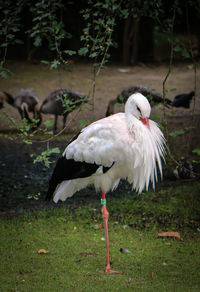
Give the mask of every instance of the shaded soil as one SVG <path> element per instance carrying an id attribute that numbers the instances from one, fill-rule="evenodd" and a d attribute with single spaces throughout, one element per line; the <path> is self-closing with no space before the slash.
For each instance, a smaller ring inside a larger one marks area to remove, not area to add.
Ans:
<path id="1" fill-rule="evenodd" d="M 31 145 L 26 145 L 18 141 L 14 141 L 1 137 L 0 142 L 0 215 L 20 213 L 33 208 L 40 208 L 44 206 L 43 200 L 48 186 L 48 180 L 51 174 L 53 168 L 53 164 L 49 169 L 45 167 L 41 163 L 33 164 L 33 158 L 29 157 L 33 153 L 41 153 L 46 147 L 46 143 L 34 143 Z M 63 134 L 50 143 L 50 147 L 58 146 L 62 152 L 70 137 L 81 128 L 79 120 L 91 120 L 94 116 L 98 119 L 104 117 L 108 100 L 115 98 L 125 87 L 136 85 L 141 85 L 152 88 L 159 92 L 162 92 L 162 83 L 168 69 L 166 65 L 158 66 L 141 64 L 133 67 L 110 66 L 102 71 L 96 82 L 94 103 L 94 107 L 81 112 L 75 112 L 70 115 L 68 119 L 68 126 Z M 13 62 L 8 66 L 16 74 L 7 80 L 0 80 L 0 90 L 8 92 L 14 95 L 20 88 L 31 88 L 37 93 L 41 101 L 51 91 L 60 87 L 66 87 L 86 94 L 90 91 L 93 77 L 93 71 L 92 66 L 85 64 L 76 64 L 72 65 L 71 71 L 49 71 L 44 65 Z M 172 153 L 174 158 L 192 162 L 195 171 L 199 172 L 198 156 L 191 151 L 195 148 L 200 148 L 200 135 L 199 131 L 200 117 L 200 77 L 198 68 L 197 73 L 197 86 L 195 104 L 195 115 L 191 111 L 194 105 L 192 102 L 190 110 L 181 108 L 165 111 L 168 132 L 184 129 L 185 133 L 174 138 L 166 135 L 168 138 L 168 144 Z M 190 91 L 194 89 L 194 72 L 188 68 L 188 64 L 180 64 L 172 67 L 172 72 L 167 82 L 167 87 L 169 91 L 167 95 L 168 99 L 173 99 L 174 95 Z M 172 183 L 183 183 L 181 180 L 174 182 L 175 178 L 172 171 L 176 167 L 176 163 L 168 157 L 167 164 L 164 168 L 164 182 L 157 187 L 166 187 Z M 5 135 L 14 134 L 10 129 L 8 123 L 5 119 L 0 121 L 0 134 Z M 81 191 L 80 198 L 88 200 L 92 198 L 96 199 L 93 188 L 88 188 L 85 190 Z M 163 122 L 163 112 L 161 107 L 157 106 L 152 109 L 152 118 Z M 16 109 L 5 103 L 4 109 L 12 117 L 13 117 L 20 123 L 19 115 Z M 129 190 L 130 186 L 123 181 L 113 195 L 119 195 L 124 191 Z M 43 116 L 43 121 L 53 119 L 53 115 Z M 52 156 L 52 162 L 56 162 L 57 156 Z M 58 125 L 60 129 L 62 124 L 60 118 Z M 190 176 L 185 179 L 198 179 Z M 173 88 L 177 88 L 175 92 L 169 90 Z M 116 108 L 116 111 L 120 111 L 124 108 Z M 155 114 L 160 114 L 158 119 Z M 38 198 L 40 200 L 33 199 L 33 197 Z M 195 160 L 195 164 L 191 161 Z"/>

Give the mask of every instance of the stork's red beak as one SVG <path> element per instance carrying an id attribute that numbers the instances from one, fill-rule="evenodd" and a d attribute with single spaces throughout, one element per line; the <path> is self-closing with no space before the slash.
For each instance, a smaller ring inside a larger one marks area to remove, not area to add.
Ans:
<path id="1" fill-rule="evenodd" d="M 146 118 L 140 118 L 140 120 L 143 124 L 147 126 L 150 131 L 149 120 L 146 116 Z"/>

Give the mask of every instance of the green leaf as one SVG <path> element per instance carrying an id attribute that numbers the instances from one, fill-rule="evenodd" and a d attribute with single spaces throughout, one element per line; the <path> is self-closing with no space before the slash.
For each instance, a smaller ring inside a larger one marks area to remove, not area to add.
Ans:
<path id="1" fill-rule="evenodd" d="M 50 62 L 45 60 L 41 60 L 41 64 L 42 63 L 46 65 L 49 65 L 50 63 Z"/>
<path id="2" fill-rule="evenodd" d="M 2 43 L 0 46 L 1 47 L 7 47 L 8 45 L 8 43 Z"/>
<path id="3" fill-rule="evenodd" d="M 63 52 L 71 56 L 76 54 L 76 52 L 71 50 L 64 50 Z"/>
<path id="4" fill-rule="evenodd" d="M 33 43 L 35 47 L 37 47 L 41 46 L 42 42 L 42 41 L 41 37 L 37 36 L 34 41 L 34 43 Z"/>
<path id="5" fill-rule="evenodd" d="M 190 70 L 194 70 L 195 66 L 194 64 L 190 64 L 192 65 L 188 65 L 187 68 Z"/>
<path id="6" fill-rule="evenodd" d="M 89 123 L 90 125 L 90 121 L 86 120 L 79 120 L 79 122 L 81 126 L 82 127 L 86 127 Z"/>
<path id="7" fill-rule="evenodd" d="M 93 105 L 94 104 L 93 101 L 87 101 L 87 102 L 89 105 Z"/>
<path id="8" fill-rule="evenodd" d="M 97 52 L 94 52 L 88 56 L 91 58 L 95 58 L 98 54 Z"/>
<path id="9" fill-rule="evenodd" d="M 182 49 L 179 45 L 177 45 L 172 49 L 176 52 L 178 52 L 182 51 Z"/>
<path id="10" fill-rule="evenodd" d="M 164 130 L 164 127 L 161 122 L 157 122 L 157 123 L 161 130 Z"/>
<path id="11" fill-rule="evenodd" d="M 60 61 L 56 60 L 55 60 L 51 62 L 50 68 L 53 69 L 57 69 L 60 64 Z"/>
<path id="12" fill-rule="evenodd" d="M 196 148 L 191 151 L 199 156 L 200 156 L 200 148 Z"/>
<path id="13" fill-rule="evenodd" d="M 185 133 L 185 131 L 181 129 L 182 130 L 177 130 L 169 133 L 169 136 L 174 137 L 179 136 L 177 135 L 181 135 Z"/>
<path id="14" fill-rule="evenodd" d="M 59 154 L 60 153 L 60 149 L 57 147 L 51 149 L 51 153 L 55 153 Z"/>
<path id="15" fill-rule="evenodd" d="M 24 42 L 19 39 L 15 39 L 15 43 L 18 44 L 23 44 Z"/>
<path id="16" fill-rule="evenodd" d="M 6 79 L 10 76 L 9 75 L 6 71 L 2 70 L 1 72 L 0 70 L 0 76 L 5 79 Z"/>
<path id="17" fill-rule="evenodd" d="M 79 55 L 82 56 L 86 56 L 87 52 L 88 54 L 89 49 L 86 47 L 82 47 L 84 48 L 80 48 L 78 52 Z"/>
<path id="18" fill-rule="evenodd" d="M 123 105 L 121 103 L 117 103 L 114 105 L 118 108 L 119 108 Z"/>
<path id="19" fill-rule="evenodd" d="M 185 47 L 182 51 L 182 56 L 185 58 L 190 58 L 190 55 L 187 49 Z"/>
<path id="20" fill-rule="evenodd" d="M 44 124 L 47 128 L 52 126 L 53 125 L 53 121 L 49 120 L 48 120 L 44 122 Z"/>
<path id="21" fill-rule="evenodd" d="M 118 97 L 121 102 L 124 102 L 124 98 L 123 95 L 121 95 Z"/>
<path id="22" fill-rule="evenodd" d="M 162 115 L 158 113 L 152 113 L 153 118 L 156 119 L 160 119 Z"/>
<path id="23" fill-rule="evenodd" d="M 12 39 L 16 36 L 12 34 L 8 34 L 7 37 L 7 38 Z"/>
<path id="24" fill-rule="evenodd" d="M 26 144 L 32 144 L 32 141 L 25 139 L 22 141 Z"/>

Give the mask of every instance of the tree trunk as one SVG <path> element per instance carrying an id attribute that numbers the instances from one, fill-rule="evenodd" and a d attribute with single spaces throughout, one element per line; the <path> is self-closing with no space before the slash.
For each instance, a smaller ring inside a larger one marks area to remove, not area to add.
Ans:
<path id="1" fill-rule="evenodd" d="M 125 21 L 123 39 L 123 65 L 127 65 L 132 64 L 132 65 L 136 62 L 137 58 L 138 50 L 138 33 L 139 21 L 129 16 Z"/>

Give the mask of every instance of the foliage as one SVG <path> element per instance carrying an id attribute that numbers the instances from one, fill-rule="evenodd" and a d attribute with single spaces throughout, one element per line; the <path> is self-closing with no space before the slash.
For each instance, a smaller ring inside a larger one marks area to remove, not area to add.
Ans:
<path id="1" fill-rule="evenodd" d="M 0 76 L 5 79 L 11 76 L 12 75 L 14 74 L 9 70 L 9 69 L 4 67 L 5 62 L 3 59 L 0 63 Z"/>
<path id="2" fill-rule="evenodd" d="M 85 95 L 80 95 L 80 97 L 79 98 L 71 97 L 70 94 L 64 93 L 62 95 L 58 95 L 56 98 L 57 100 L 61 102 L 63 109 L 63 113 L 68 113 L 73 111 L 78 106 L 80 106 L 86 102 L 87 102 L 86 97 Z"/>
<path id="3" fill-rule="evenodd" d="M 192 152 L 198 155 L 199 157 L 200 155 L 200 148 L 195 148 Z"/>
<path id="4" fill-rule="evenodd" d="M 9 123 L 10 121 L 10 129 L 14 129 L 18 131 L 17 132 L 16 138 L 21 138 L 24 143 L 27 144 L 32 144 L 31 138 L 33 138 L 38 130 L 36 130 L 39 120 L 37 120 L 33 119 L 31 124 L 27 119 L 24 118 L 21 123 L 17 123 L 14 118 L 10 117 L 7 112 L 3 112 L 3 113 L 4 114 L 0 115 L 0 119 L 3 119 Z"/>
<path id="5" fill-rule="evenodd" d="M 28 194 L 27 198 L 30 199 L 39 200 L 40 194 L 41 193 L 36 193 L 38 194 Z"/>
<path id="6" fill-rule="evenodd" d="M 75 54 L 75 51 L 65 50 L 61 50 L 62 41 L 66 38 L 72 38 L 71 34 L 66 31 L 60 12 L 64 9 L 64 5 L 63 1 L 59 0 L 55 0 L 51 1 L 46 0 L 44 1 L 38 0 L 29 8 L 32 14 L 33 20 L 33 25 L 31 29 L 27 31 L 27 32 L 34 41 L 33 43 L 36 48 L 42 46 L 42 42 L 48 41 L 48 46 L 51 51 L 56 52 L 57 58 L 50 62 L 44 60 L 43 63 L 49 64 L 51 69 L 56 69 L 60 64 L 68 65 L 66 60 L 66 56 Z"/>
<path id="7" fill-rule="evenodd" d="M 112 46 L 117 46 L 112 40 L 112 35 L 114 28 L 116 24 L 116 16 L 120 7 L 120 2 L 116 0 L 107 0 L 103 2 L 97 2 L 94 0 L 89 0 L 88 3 L 88 7 L 81 11 L 84 21 L 85 19 L 86 26 L 83 31 L 83 35 L 81 36 L 81 40 L 85 45 L 79 49 L 79 55 L 84 56 L 88 55 L 94 62 L 94 66 L 99 66 L 100 64 L 105 65 L 108 60 L 109 56 L 108 49 Z M 91 20 L 91 15 L 93 16 Z"/>
<path id="8" fill-rule="evenodd" d="M 179 135 L 182 135 L 186 132 L 182 129 L 178 130 L 177 130 L 169 133 L 169 136 L 175 137 Z"/>
<path id="9" fill-rule="evenodd" d="M 36 156 L 35 160 L 34 158 L 34 163 L 36 163 L 40 162 L 44 163 L 45 166 L 49 168 L 49 167 L 52 162 L 50 160 L 52 154 L 56 154 L 60 153 L 60 149 L 57 147 L 53 147 L 55 148 L 48 149 L 44 151 L 39 155 L 33 154 L 30 156 L 32 157 Z"/>
<path id="10" fill-rule="evenodd" d="M 173 25 L 172 20 L 173 9 L 176 9 L 176 13 L 181 19 L 183 10 L 193 8 L 197 14 L 200 9 L 200 5 L 193 0 L 189 1 L 186 6 L 178 0 L 174 1 L 173 5 L 166 6 L 166 2 L 162 0 L 154 1 L 127 1 L 107 0 L 103 2 L 99 1 L 89 0 L 80 12 L 84 27 L 81 39 L 83 46 L 79 48 L 79 56 L 87 56 L 95 62 L 93 63 L 97 65 L 103 61 L 104 65 L 110 57 L 108 51 L 109 47 L 118 45 L 112 36 L 119 18 L 126 19 L 130 17 L 140 20 L 143 16 L 151 18 L 156 22 L 155 31 L 159 36 L 160 32 L 165 33 L 165 38 L 171 43 L 171 39 L 170 31 Z M 17 44 L 22 44 L 23 35 L 19 33 L 23 30 L 33 41 L 33 46 L 37 47 L 46 46 L 46 44 L 51 51 L 56 53 L 55 59 L 51 61 L 44 60 L 43 62 L 53 68 L 57 68 L 60 64 L 68 65 L 67 58 L 77 53 L 69 48 L 63 47 L 64 40 L 72 38 L 71 27 L 66 27 L 64 17 L 67 10 L 74 9 L 72 2 L 68 2 L 61 0 L 39 0 L 35 1 L 27 0 L 18 0 L 13 4 L 11 0 L 7 1 L 1 1 L 0 8 L 1 22 L 0 27 L 1 47 L 4 51 L 3 64 L 5 63 L 8 47 Z M 189 56 L 182 44 L 177 39 L 174 45 L 174 50 L 178 51 L 181 50 L 185 58 Z M 28 15 L 32 22 L 29 28 L 22 26 L 22 21 L 24 10 Z"/>
<path id="11" fill-rule="evenodd" d="M 23 7 L 23 0 L 18 0 L 17 3 L 16 3 L 11 0 L 7 0 L 9 1 L 0 1 L 0 16 L 1 20 L 0 25 L 0 52 L 2 56 L 2 59 L 0 63 L 0 74 L 2 78 L 8 78 L 11 72 L 8 69 L 4 68 L 4 67 L 6 60 L 7 55 L 8 47 L 18 44 L 22 44 L 23 42 L 17 37 L 17 33 L 22 29 L 22 26 L 20 16 L 21 11 Z"/>
<path id="12" fill-rule="evenodd" d="M 9 116 L 8 113 L 4 112 L 1 116 L 0 114 L 0 119 L 3 119 L 10 123 L 10 128 L 13 129 L 17 130 L 17 135 L 12 137 L 7 135 L 2 134 L 3 137 L 12 140 L 20 138 L 25 144 L 31 144 L 34 142 L 33 138 L 40 132 L 37 128 L 37 126 L 38 120 L 33 119 L 31 124 L 28 120 L 24 119 L 23 119 L 21 123 L 18 124 L 15 120 L 15 119 Z M 34 163 L 41 162 L 47 167 L 49 167 L 51 162 L 50 160 L 52 154 L 56 154 L 60 153 L 60 148 L 56 147 L 49 149 L 48 144 L 47 145 L 47 149 L 40 154 L 36 154 L 34 153 L 30 156 L 33 157 L 37 157 L 34 159 Z M 52 121 L 48 120 L 44 122 L 45 127 L 41 130 L 42 134 L 48 137 L 50 136 L 50 137 L 47 141 L 52 138 L 53 132 L 49 131 L 49 127 L 53 126 L 52 125 Z"/>
<path id="13" fill-rule="evenodd" d="M 98 117 L 94 116 L 89 120 L 79 120 L 79 122 L 82 128 L 86 127 L 88 125 L 93 122 L 97 120 L 97 118 Z"/>
<path id="14" fill-rule="evenodd" d="M 164 9 L 163 4 L 164 6 L 164 1 L 160 0 L 156 1 L 150 1 L 146 0 L 144 1 L 138 0 L 136 1 L 127 1 L 124 3 L 123 3 L 121 11 L 121 17 L 126 18 L 130 16 L 134 18 L 139 20 L 141 17 L 146 16 L 150 17 L 156 20 L 157 19 L 160 17 L 162 17 L 164 13 Z"/>

